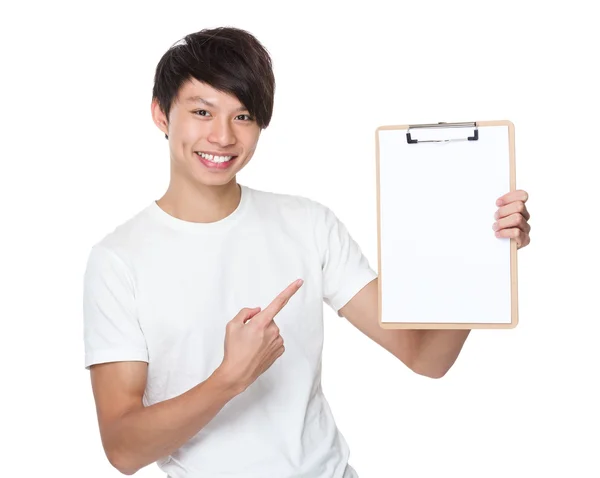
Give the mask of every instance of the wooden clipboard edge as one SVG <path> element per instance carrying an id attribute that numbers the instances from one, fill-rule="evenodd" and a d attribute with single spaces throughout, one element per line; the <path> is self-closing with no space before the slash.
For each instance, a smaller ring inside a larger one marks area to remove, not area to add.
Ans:
<path id="1" fill-rule="evenodd" d="M 491 323 L 410 323 L 382 322 L 382 276 L 381 253 L 381 224 L 380 215 L 381 211 L 380 198 L 380 161 L 379 132 L 387 130 L 407 130 L 411 125 L 383 125 L 376 128 L 375 132 L 376 154 L 376 203 L 378 254 L 378 322 L 380 327 L 384 329 L 513 329 L 519 324 L 518 301 L 518 275 L 517 244 L 515 239 L 510 239 L 511 294 L 511 322 L 505 324 Z M 477 127 L 496 126 L 508 126 L 509 142 L 509 161 L 510 191 L 516 191 L 515 125 L 509 120 L 491 120 L 489 121 L 476 121 Z"/>

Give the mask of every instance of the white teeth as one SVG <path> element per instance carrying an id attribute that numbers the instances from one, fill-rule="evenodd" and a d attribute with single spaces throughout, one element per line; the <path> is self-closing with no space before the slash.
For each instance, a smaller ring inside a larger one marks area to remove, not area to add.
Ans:
<path id="1" fill-rule="evenodd" d="M 215 156 L 208 154 L 206 154 L 201 152 L 197 152 L 197 154 L 204 158 L 208 160 L 216 163 L 220 163 L 225 162 L 231 160 L 233 156 Z"/>

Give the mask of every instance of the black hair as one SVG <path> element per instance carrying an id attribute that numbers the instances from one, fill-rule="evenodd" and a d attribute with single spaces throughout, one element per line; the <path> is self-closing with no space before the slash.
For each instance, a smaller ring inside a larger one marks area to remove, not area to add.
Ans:
<path id="1" fill-rule="evenodd" d="M 270 55 L 266 48 L 251 34 L 243 29 L 232 27 L 221 27 L 212 29 L 204 29 L 198 32 L 189 34 L 171 46 L 161 59 L 156 67 L 152 97 L 157 100 L 161 109 L 168 119 L 171 108 L 182 85 L 193 78 L 209 85 L 217 90 L 232 94 L 246 107 L 261 129 L 268 127 L 272 116 L 275 87 L 275 82 Z"/>

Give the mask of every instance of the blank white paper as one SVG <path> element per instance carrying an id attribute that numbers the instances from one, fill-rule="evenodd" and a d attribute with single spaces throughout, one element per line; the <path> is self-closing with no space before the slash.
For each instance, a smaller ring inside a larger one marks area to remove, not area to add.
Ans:
<path id="1" fill-rule="evenodd" d="M 379 130 L 381 253 L 382 322 L 411 323 L 470 323 L 505 324 L 511 321 L 510 239 L 497 238 L 492 228 L 497 198 L 510 191 L 509 139 L 507 126 L 480 126 L 478 141 L 407 144 L 406 130 Z M 472 136 L 472 128 L 412 129 L 411 136 L 417 139 L 442 139 Z"/>

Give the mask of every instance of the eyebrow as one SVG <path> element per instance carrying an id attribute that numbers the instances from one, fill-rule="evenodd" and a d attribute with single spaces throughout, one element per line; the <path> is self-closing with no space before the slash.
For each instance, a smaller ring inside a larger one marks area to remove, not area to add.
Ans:
<path id="1" fill-rule="evenodd" d="M 192 96 L 187 98 L 186 97 L 186 102 L 189 103 L 202 103 L 210 107 L 217 107 L 212 103 L 199 96 Z M 244 111 L 249 111 L 246 107 L 242 105 L 238 109 L 234 110 L 237 112 Z"/>

